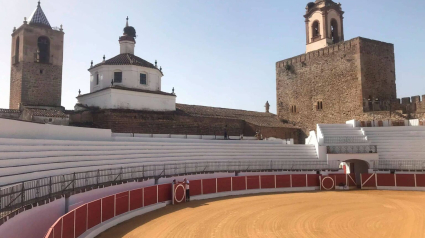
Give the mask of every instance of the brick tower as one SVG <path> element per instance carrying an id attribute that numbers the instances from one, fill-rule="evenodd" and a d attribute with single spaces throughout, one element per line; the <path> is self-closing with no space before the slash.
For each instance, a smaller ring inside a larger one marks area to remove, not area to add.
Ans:
<path id="1" fill-rule="evenodd" d="M 64 33 L 62 27 L 52 29 L 38 1 L 38 5 L 28 22 L 25 17 L 23 25 L 18 28 L 13 30 L 12 39 L 10 100 L 9 109 L 17 109 L 22 106 L 49 107 L 55 108 L 61 106 L 62 73 L 63 61 L 63 49 Z"/>

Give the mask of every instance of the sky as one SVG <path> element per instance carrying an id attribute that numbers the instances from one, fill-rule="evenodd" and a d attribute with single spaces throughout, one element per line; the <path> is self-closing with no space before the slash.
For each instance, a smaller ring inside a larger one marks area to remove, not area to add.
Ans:
<path id="1" fill-rule="evenodd" d="M 118 37 L 122 35 L 126 16 L 130 18 L 129 22 L 137 31 L 136 55 L 152 63 L 157 60 L 165 75 L 162 79 L 162 91 L 170 92 L 174 86 L 178 103 L 258 111 L 263 111 L 267 100 L 271 106 L 270 111 L 276 113 L 276 62 L 305 53 L 305 26 L 304 17 L 307 1 L 257 0 L 155 0 L 41 0 L 41 6 L 52 26 L 63 26 L 65 34 L 62 97 L 62 105 L 69 109 L 73 109 L 79 89 L 84 93 L 89 93 L 90 77 L 88 70 L 92 59 L 95 64 L 101 62 L 104 54 L 107 59 L 119 54 Z M 398 1 L 394 0 L 341 0 L 344 16 L 344 32 L 346 41 L 359 36 L 395 44 L 397 97 L 406 97 L 425 94 L 425 44 L 425 0 Z M 24 17 L 28 18 L 37 6 L 37 0 L 0 0 L 0 108 L 8 108 L 9 104 L 11 47 L 12 28 L 22 25 Z"/>

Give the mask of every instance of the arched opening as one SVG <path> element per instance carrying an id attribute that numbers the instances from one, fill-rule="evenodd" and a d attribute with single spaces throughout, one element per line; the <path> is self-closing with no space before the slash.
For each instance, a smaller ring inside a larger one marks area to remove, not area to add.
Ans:
<path id="1" fill-rule="evenodd" d="M 340 40 L 338 29 L 338 24 L 336 20 L 334 19 L 332 19 L 331 22 L 331 38 L 333 42 L 334 43 L 338 43 Z"/>
<path id="2" fill-rule="evenodd" d="M 316 22 L 313 22 L 312 27 L 312 40 L 314 41 L 320 38 L 320 23 L 318 21 L 314 21 Z"/>
<path id="3" fill-rule="evenodd" d="M 360 187 L 361 183 L 361 179 L 360 174 L 363 174 L 368 173 L 369 165 L 369 163 L 363 160 L 355 159 L 351 159 L 343 162 L 347 165 L 346 172 L 347 173 L 348 173 L 352 175 L 352 176 L 355 175 L 355 180 L 358 187 Z"/>
<path id="4" fill-rule="evenodd" d="M 20 43 L 20 39 L 19 35 L 16 39 L 15 46 L 15 57 L 14 59 L 15 63 L 19 63 L 19 57 Z"/>
<path id="5" fill-rule="evenodd" d="M 38 38 L 38 45 L 37 58 L 37 62 L 42 63 L 49 63 L 50 61 L 50 42 L 49 38 L 45 37 L 46 36 L 42 36 Z"/>

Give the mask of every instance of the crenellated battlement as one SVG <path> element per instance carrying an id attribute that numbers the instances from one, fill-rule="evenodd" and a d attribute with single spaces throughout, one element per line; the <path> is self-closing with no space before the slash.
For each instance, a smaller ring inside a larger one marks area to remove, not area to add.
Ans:
<path id="1" fill-rule="evenodd" d="M 276 68 L 282 68 L 286 65 L 292 65 L 296 63 L 304 62 L 308 62 L 313 59 L 324 56 L 333 54 L 337 52 L 344 51 L 348 51 L 354 48 L 358 48 L 361 42 L 377 43 L 381 45 L 386 44 L 391 47 L 395 46 L 390 43 L 383 42 L 369 39 L 361 37 L 357 37 L 347 41 L 342 42 L 323 48 L 293 57 L 283 60 L 276 62 Z"/>
<path id="2" fill-rule="evenodd" d="M 402 99 L 398 98 L 395 101 L 394 99 L 394 103 L 401 104 L 411 104 L 424 102 L 425 98 L 425 95 L 422 95 L 422 99 L 421 101 L 421 96 L 417 95 L 417 96 L 408 97 L 400 98 Z"/>
<path id="3" fill-rule="evenodd" d="M 422 97 L 418 95 L 416 96 L 400 98 L 396 99 L 393 101 L 393 105 L 401 110 L 406 110 L 412 113 L 421 113 L 425 112 L 425 93 Z"/>

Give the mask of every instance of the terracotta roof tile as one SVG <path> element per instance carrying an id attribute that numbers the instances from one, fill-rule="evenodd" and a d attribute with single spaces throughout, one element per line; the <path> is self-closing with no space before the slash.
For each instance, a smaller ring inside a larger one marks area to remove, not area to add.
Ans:
<path id="1" fill-rule="evenodd" d="M 140 66 L 160 70 L 151 63 L 143 59 L 132 54 L 126 53 L 123 54 L 120 54 L 110 59 L 106 60 L 107 61 L 94 65 L 96 66 L 91 67 L 91 69 L 102 65 L 133 65 Z"/>
<path id="2" fill-rule="evenodd" d="M 133 88 L 124 87 L 119 85 L 115 85 L 113 86 L 104 88 L 97 91 L 85 94 L 80 95 L 76 98 L 83 96 L 84 96 L 92 94 L 112 88 L 113 89 L 115 89 L 124 90 L 138 92 L 142 92 L 146 93 L 157 94 L 171 96 L 177 96 L 174 94 L 161 91 L 153 91 L 141 89 Z"/>

